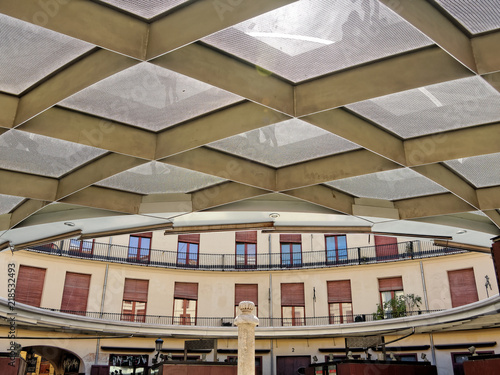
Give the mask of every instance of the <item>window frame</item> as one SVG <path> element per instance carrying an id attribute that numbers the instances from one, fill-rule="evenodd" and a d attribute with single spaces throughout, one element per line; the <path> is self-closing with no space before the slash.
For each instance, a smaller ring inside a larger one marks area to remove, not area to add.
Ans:
<path id="1" fill-rule="evenodd" d="M 282 267 L 291 268 L 301 267 L 303 263 L 302 256 L 302 246 L 301 242 L 294 242 L 288 241 L 286 242 L 280 242 L 280 263 Z M 296 264 L 294 254 L 300 254 L 300 259 Z M 284 254 L 288 254 L 288 265 L 284 260 Z M 300 251 L 295 253 L 294 249 L 294 245 L 299 247 Z M 286 253 L 284 250 L 285 245 L 289 247 L 289 249 Z"/>
<path id="2" fill-rule="evenodd" d="M 348 260 L 347 239 L 347 235 L 339 235 L 325 234 L 325 254 L 326 264 L 335 264 L 349 261 Z M 328 238 L 334 238 L 334 243 L 335 245 L 333 249 L 329 249 L 328 245 L 329 243 Z M 339 248 L 338 242 L 339 238 L 343 238 L 345 246 L 345 248 Z M 339 252 L 345 251 L 345 260 L 340 258 L 344 256 L 339 256 Z M 330 259 L 334 257 L 329 256 L 329 253 L 333 253 L 335 259 Z"/>
<path id="3" fill-rule="evenodd" d="M 89 256 L 89 257 L 93 255 L 95 243 L 95 239 L 86 239 L 82 240 L 74 239 L 70 239 L 69 246 L 69 251 L 73 253 L 77 253 L 78 255 L 85 256 Z M 90 251 L 87 251 L 89 247 L 83 246 L 90 243 L 91 244 Z"/>
<path id="4" fill-rule="evenodd" d="M 197 326 L 197 310 L 198 306 L 197 299 L 181 298 L 177 298 L 174 296 L 173 306 L 172 321 L 172 325 L 178 325 Z M 188 302 L 194 302 L 195 305 L 194 310 L 194 319 L 192 315 L 188 317 L 182 315 L 186 315 Z M 176 301 L 182 301 L 182 306 L 183 314 L 176 315 Z M 189 323 L 187 323 L 187 319 L 189 319 Z"/>
<path id="5" fill-rule="evenodd" d="M 235 243 L 235 268 L 244 269 L 257 269 L 257 244 L 252 242 L 245 242 L 239 241 Z M 244 250 L 243 254 L 239 254 L 238 253 L 238 247 L 242 245 L 244 246 Z M 253 246 L 253 254 L 249 254 L 249 246 Z M 253 264 L 249 264 L 249 259 L 252 255 L 254 260 Z M 239 263 L 239 258 L 242 255 L 244 260 L 243 263 Z"/>
<path id="6" fill-rule="evenodd" d="M 146 233 L 142 233 L 130 235 L 129 238 L 128 253 L 127 260 L 138 263 L 149 263 L 151 254 L 152 236 L 152 232 L 148 232 Z M 149 245 L 147 248 L 142 246 L 142 239 L 149 239 Z M 131 246 L 131 242 L 132 238 L 137 238 L 138 242 L 137 247 Z M 147 256 L 141 256 L 142 250 L 147 250 Z M 131 249 L 136 249 L 135 255 L 131 253 Z"/>
<path id="7" fill-rule="evenodd" d="M 177 257 L 176 262 L 177 266 L 182 267 L 191 267 L 195 268 L 199 267 L 199 242 L 178 241 L 177 250 Z M 190 254 L 194 254 L 192 253 L 196 254 L 196 261 L 193 263 L 191 263 Z M 180 251 L 180 245 L 185 243 L 186 247 L 186 251 L 184 252 Z M 194 251 L 190 251 L 195 244 L 197 249 Z M 185 254 L 185 258 L 182 258 L 178 255 Z"/>

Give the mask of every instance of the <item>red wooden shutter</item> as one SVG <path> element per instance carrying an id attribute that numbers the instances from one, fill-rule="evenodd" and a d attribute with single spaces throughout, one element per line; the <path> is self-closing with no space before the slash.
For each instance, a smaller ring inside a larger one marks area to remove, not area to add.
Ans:
<path id="1" fill-rule="evenodd" d="M 402 277 L 392 277 L 394 278 L 389 278 L 379 279 L 379 291 L 383 292 L 384 291 L 392 291 L 403 290 L 403 286 Z"/>
<path id="2" fill-rule="evenodd" d="M 87 308 L 88 295 L 91 275 L 85 274 L 67 272 L 66 275 L 64 288 L 61 306 L 61 310 L 72 311 L 78 312 L 77 315 L 84 315 Z"/>
<path id="3" fill-rule="evenodd" d="M 199 284 L 195 283 L 175 282 L 174 293 L 174 298 L 181 299 L 197 300 L 198 292 L 198 285 Z"/>
<path id="4" fill-rule="evenodd" d="M 15 301 L 21 303 L 31 305 L 36 307 L 40 307 L 43 288 L 46 269 L 20 265 L 16 284 Z"/>
<path id="5" fill-rule="evenodd" d="M 200 234 L 186 234 L 184 235 L 179 235 L 178 238 L 178 242 L 195 243 L 200 243 Z"/>
<path id="6" fill-rule="evenodd" d="M 236 232 L 236 242 L 240 242 L 255 243 L 257 242 L 257 231 L 244 231 L 242 232 Z"/>
<path id="7" fill-rule="evenodd" d="M 350 280 L 340 280 L 336 281 L 328 281 L 327 284 L 328 299 L 328 303 L 348 303 L 352 302 L 351 291 L 351 285 Z"/>
<path id="8" fill-rule="evenodd" d="M 152 234 L 154 233 L 151 232 L 145 232 L 141 233 L 137 233 L 132 235 L 138 237 L 143 237 L 152 238 Z"/>
<path id="9" fill-rule="evenodd" d="M 123 300 L 126 301 L 147 302 L 148 292 L 149 280 L 129 279 L 125 279 L 125 282 Z"/>
<path id="10" fill-rule="evenodd" d="M 468 269 L 465 269 L 452 271 L 448 271 L 448 275 L 450 287 L 450 291 L 452 303 L 452 307 L 456 307 L 468 304 L 474 302 L 478 301 L 478 297 L 474 273 L 473 267 Z"/>
<path id="11" fill-rule="evenodd" d="M 301 234 L 280 234 L 280 242 L 286 242 L 301 243 Z"/>
<path id="12" fill-rule="evenodd" d="M 249 301 L 254 302 L 255 306 L 259 305 L 258 304 L 258 284 L 235 284 L 235 305 L 239 305 L 240 301 Z"/>
<path id="13" fill-rule="evenodd" d="M 282 283 L 281 286 L 281 306 L 305 306 L 304 289 L 304 283 Z"/>

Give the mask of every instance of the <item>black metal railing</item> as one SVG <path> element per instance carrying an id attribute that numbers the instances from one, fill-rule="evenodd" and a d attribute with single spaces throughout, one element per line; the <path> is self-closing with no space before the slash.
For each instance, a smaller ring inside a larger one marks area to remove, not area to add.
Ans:
<path id="1" fill-rule="evenodd" d="M 300 261 L 295 258 L 293 263 L 283 259 L 281 253 L 259 253 L 250 259 L 246 257 L 246 264 L 235 254 L 199 253 L 196 258 L 187 262 L 185 258 L 178 258 L 177 251 L 149 249 L 136 250 L 126 246 L 94 242 L 92 248 L 73 246 L 71 241 L 63 241 L 61 245 L 53 244 L 31 247 L 26 250 L 61 256 L 110 262 L 124 263 L 158 267 L 182 269 L 219 270 L 232 270 L 241 271 L 307 268 L 319 268 L 380 263 L 414 259 L 418 259 L 467 252 L 466 250 L 449 247 L 438 246 L 431 242 L 415 241 L 403 242 L 396 244 L 350 248 L 336 251 L 332 250 L 303 251 L 300 256 Z M 140 258 L 136 254 L 141 254 Z"/>
<path id="2" fill-rule="evenodd" d="M 50 311 L 59 312 L 87 317 L 89 318 L 137 323 L 144 323 L 154 325 L 187 325 L 209 327 L 230 327 L 234 326 L 234 317 L 190 317 L 187 321 L 184 317 L 174 316 L 151 315 L 114 313 L 64 310 L 45 308 L 41 308 Z M 414 311 L 401 312 L 396 316 L 389 312 L 386 312 L 383 317 L 379 314 L 374 313 L 366 314 L 352 314 L 340 316 L 305 317 L 303 318 L 279 318 L 259 317 L 259 327 L 303 326 L 322 326 L 364 322 L 401 317 L 407 317 L 438 312 L 444 310 L 416 310 Z"/>

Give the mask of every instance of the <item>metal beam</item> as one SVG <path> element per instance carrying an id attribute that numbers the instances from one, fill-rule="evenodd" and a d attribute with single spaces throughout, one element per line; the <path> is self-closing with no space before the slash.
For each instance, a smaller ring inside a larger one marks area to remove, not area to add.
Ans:
<path id="1" fill-rule="evenodd" d="M 20 205 L 11 213 L 10 222 L 10 228 L 14 227 L 27 218 L 41 209 L 50 202 L 30 199 L 28 199 Z"/>
<path id="2" fill-rule="evenodd" d="M 191 44 L 151 61 L 152 63 L 191 77 L 233 93 L 290 115 L 294 115 L 294 104 L 293 87 L 288 83 L 271 75 L 264 75 L 255 68 L 201 44 Z"/>
<path id="3" fill-rule="evenodd" d="M 62 100 L 93 84 L 118 72 L 137 64 L 137 60 L 105 50 L 98 50 L 65 68 L 52 77 L 21 97 L 15 121 L 16 126 L 26 121 L 32 117 L 56 104 Z"/>
<path id="4" fill-rule="evenodd" d="M 56 193 L 58 185 L 58 180 L 54 178 L 7 170 L 0 170 L 0 194 L 31 198 L 34 199 L 51 201 L 55 200 Z"/>
<path id="5" fill-rule="evenodd" d="M 430 216 L 443 215 L 454 213 L 475 211 L 476 209 L 451 193 L 421 197 L 406 199 L 394 202 L 395 207 L 399 210 L 401 220 L 424 217 Z"/>
<path id="6" fill-rule="evenodd" d="M 478 71 L 481 74 L 491 73 L 500 71 L 500 52 L 498 47 L 500 44 L 500 31 L 482 36 L 478 36 L 471 39 L 473 49 L 476 60 Z"/>
<path id="7" fill-rule="evenodd" d="M 145 160 L 139 159 L 124 155 L 116 154 L 108 154 L 72 172 L 60 179 L 56 197 L 58 200 L 63 198 L 97 182 L 121 172 L 145 163 Z"/>
<path id="8" fill-rule="evenodd" d="M 460 177 L 444 166 L 440 164 L 428 164 L 425 165 L 414 167 L 412 169 L 433 181 L 442 186 L 464 200 L 471 205 L 477 208 L 479 205 L 475 189 Z"/>
<path id="9" fill-rule="evenodd" d="M 298 0 L 258 0 L 246 1 L 242 0 L 220 1 L 201 1 L 195 2 L 158 20 L 151 23 L 149 33 L 149 41 L 147 51 L 147 59 L 151 59 L 170 51 L 198 40 L 206 36 L 267 12 L 294 2 Z"/>
<path id="10" fill-rule="evenodd" d="M 166 158 L 159 161 L 184 168 L 220 177 L 226 179 L 257 187 L 268 190 L 275 190 L 276 174 L 275 169 L 237 157 L 226 154 L 206 147 L 202 147 Z"/>
<path id="11" fill-rule="evenodd" d="M 398 163 L 404 165 L 406 164 L 403 141 L 370 123 L 343 109 L 335 109 L 321 112 L 301 118 L 301 119 L 330 132 L 346 139 Z"/>
<path id="12" fill-rule="evenodd" d="M 479 202 L 479 205 L 482 211 L 483 210 L 500 209 L 500 186 L 496 186 L 492 187 L 482 188 L 477 190 L 477 194 Z"/>
<path id="13" fill-rule="evenodd" d="M 467 77 L 473 75 L 470 71 L 439 47 L 430 47 L 405 54 L 392 57 L 365 65 L 336 73 L 326 77 L 310 81 L 296 86 L 296 116 L 302 116 L 364 100 L 437 83 Z"/>
<path id="14" fill-rule="evenodd" d="M 122 213 L 137 214 L 139 213 L 139 209 L 142 199 L 142 195 L 94 186 L 90 186 L 68 196 L 59 202 L 64 203 L 73 204 L 83 206 L 109 210 Z"/>
<path id="15" fill-rule="evenodd" d="M 78 112 L 58 107 L 53 107 L 35 117 L 18 127 L 18 129 L 33 133 L 113 151 L 119 153 L 152 160 L 154 158 L 156 143 L 156 134 L 145 130 Z"/>
<path id="16" fill-rule="evenodd" d="M 347 194 L 322 185 L 316 185 L 303 188 L 289 190 L 283 193 L 284 194 L 322 206 L 346 214 L 352 214 L 352 209 L 354 202 L 354 197 Z"/>
<path id="17" fill-rule="evenodd" d="M 489 217 L 489 219 L 500 229 L 500 213 L 496 210 L 486 210 L 482 212 Z"/>
<path id="18" fill-rule="evenodd" d="M 448 19 L 434 7 L 429 3 L 425 1 L 403 0 L 393 1 L 395 0 L 379 0 L 426 35 L 450 54 L 467 67 L 473 71 L 476 71 L 476 66 L 471 44 L 470 39 Z"/>
<path id="19" fill-rule="evenodd" d="M 336 155 L 326 157 L 302 163 L 280 168 L 276 171 L 277 181 L 276 190 L 283 191 L 316 184 L 345 178 L 400 168 L 401 166 L 389 160 L 367 150 L 357 150 Z"/>
<path id="20" fill-rule="evenodd" d="M 269 193 L 269 191 L 233 182 L 229 182 L 211 187 L 192 193 L 192 201 L 193 211 L 199 211 L 232 203 L 254 197 L 264 195 Z"/>
<path id="21" fill-rule="evenodd" d="M 17 97 L 8 94 L 0 93 L 0 127 L 10 128 L 13 126 L 15 118 L 19 100 Z"/>
<path id="22" fill-rule="evenodd" d="M 146 45 L 148 33 L 148 24 L 134 17 L 102 5 L 96 2 L 84 0 L 65 0 L 49 1 L 18 0 L 14 1 L 0 1 L 0 13 L 64 34 L 71 36 L 119 53 L 141 59 L 146 57 Z"/>
<path id="23" fill-rule="evenodd" d="M 414 166 L 467 157 L 482 155 L 486 152 L 491 153 L 500 152 L 500 123 L 492 124 L 460 129 L 406 140 L 404 142 L 406 157 L 409 166 Z"/>
<path id="24" fill-rule="evenodd" d="M 170 128 L 158 134 L 156 159 L 158 159 L 169 156 L 201 146 L 208 143 L 275 123 L 289 119 L 290 117 L 263 106 L 250 102 L 244 102 L 228 108 L 191 121 L 186 122 L 181 125 Z"/>

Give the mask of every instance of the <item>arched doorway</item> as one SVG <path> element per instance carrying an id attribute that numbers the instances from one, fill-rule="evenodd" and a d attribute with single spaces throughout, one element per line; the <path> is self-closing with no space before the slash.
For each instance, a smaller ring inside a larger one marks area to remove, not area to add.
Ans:
<path id="1" fill-rule="evenodd" d="M 50 346 L 28 346 L 23 348 L 21 354 L 25 353 L 24 357 L 27 363 L 27 375 L 76 375 L 85 373 L 84 364 L 80 357 L 70 351 L 56 347 Z"/>

